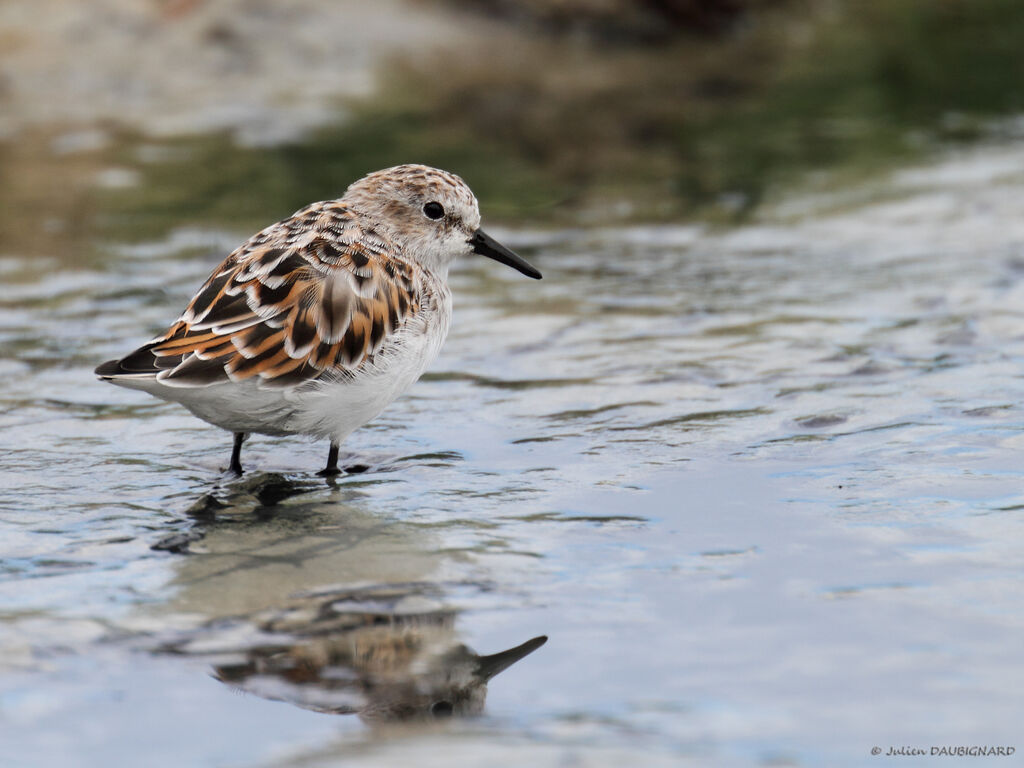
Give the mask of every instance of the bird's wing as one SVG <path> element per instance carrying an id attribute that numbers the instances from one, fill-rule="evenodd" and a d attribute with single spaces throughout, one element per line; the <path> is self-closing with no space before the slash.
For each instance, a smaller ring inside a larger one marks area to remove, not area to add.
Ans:
<path id="1" fill-rule="evenodd" d="M 126 357 L 100 366 L 96 374 L 105 377 L 148 375 L 169 386 L 196 387 L 257 377 L 262 385 L 290 388 L 321 377 L 355 371 L 421 308 L 422 290 L 409 263 L 393 257 L 394 247 L 378 234 L 366 231 L 342 202 L 317 203 L 266 229 L 228 256 L 201 288 L 180 318 L 163 334 Z"/>

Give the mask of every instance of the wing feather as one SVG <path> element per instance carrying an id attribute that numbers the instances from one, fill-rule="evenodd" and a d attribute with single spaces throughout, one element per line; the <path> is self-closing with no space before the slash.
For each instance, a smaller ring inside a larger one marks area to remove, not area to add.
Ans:
<path id="1" fill-rule="evenodd" d="M 355 371 L 383 349 L 387 341 L 417 313 L 426 284 L 412 265 L 400 258 L 392 244 L 378 233 L 364 233 L 355 215 L 341 202 L 316 203 L 258 234 L 228 257 L 199 290 L 181 317 L 166 333 L 115 364 L 118 371 L 135 375 L 149 373 L 171 386 L 196 387 L 257 377 L 265 387 L 294 387 L 323 376 Z"/>

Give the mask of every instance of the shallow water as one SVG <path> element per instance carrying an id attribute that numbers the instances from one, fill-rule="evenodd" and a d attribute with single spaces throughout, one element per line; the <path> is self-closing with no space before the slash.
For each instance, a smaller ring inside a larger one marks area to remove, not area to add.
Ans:
<path id="1" fill-rule="evenodd" d="M 873 746 L 1014 745 L 1024 711 L 1021 597 L 1024 413 L 1024 145 L 978 149 L 829 198 L 788 199 L 750 226 L 725 230 L 683 227 L 493 232 L 544 270 L 539 284 L 490 263 L 465 264 L 454 272 L 455 326 L 439 361 L 414 390 L 348 441 L 344 460 L 370 469 L 331 482 L 315 477 L 327 445 L 257 437 L 247 444 L 245 478 L 224 475 L 231 438 L 171 405 L 94 381 L 93 365 L 128 349 L 170 321 L 218 259 L 247 233 L 187 230 L 141 246 L 109 244 L 102 258 L 3 256 L 0 507 L 0 740 L 4 766 L 215 765 L 220 766 L 417 765 L 862 765 Z M 342 623 L 320 633 L 346 643 L 358 626 L 380 626 L 448 648 L 463 643 L 486 655 L 546 634 L 549 642 L 494 679 L 482 716 L 410 726 L 309 710 L 325 698 L 361 706 L 348 687 L 338 700 L 329 681 L 363 679 L 352 663 L 317 679 L 277 676 L 270 661 L 291 647 L 304 653 L 326 620 Z M 263 671 L 240 685 L 224 685 L 212 670 L 249 660 Z"/>

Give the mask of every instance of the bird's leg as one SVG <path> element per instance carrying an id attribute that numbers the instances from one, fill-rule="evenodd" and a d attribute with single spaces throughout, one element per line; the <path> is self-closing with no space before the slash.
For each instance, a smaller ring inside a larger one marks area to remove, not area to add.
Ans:
<path id="1" fill-rule="evenodd" d="M 321 476 L 333 476 L 340 473 L 338 466 L 339 446 L 337 443 L 331 442 L 326 467 L 317 474 Z"/>
<path id="2" fill-rule="evenodd" d="M 241 432 L 236 432 L 234 435 L 234 441 L 229 470 L 240 476 L 244 473 L 240 461 L 240 454 L 243 443 L 247 435 Z"/>

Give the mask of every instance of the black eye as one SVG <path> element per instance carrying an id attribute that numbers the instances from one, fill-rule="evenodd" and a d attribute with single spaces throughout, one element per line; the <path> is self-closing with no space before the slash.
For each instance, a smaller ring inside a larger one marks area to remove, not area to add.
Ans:
<path id="1" fill-rule="evenodd" d="M 433 704 L 431 708 L 431 713 L 436 717 L 447 717 L 453 715 L 453 706 L 450 702 L 442 700 Z"/>
<path id="2" fill-rule="evenodd" d="M 439 203 L 431 201 L 425 204 L 423 208 L 424 213 L 429 219 L 438 220 L 444 216 L 444 208 Z"/>

